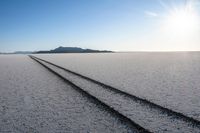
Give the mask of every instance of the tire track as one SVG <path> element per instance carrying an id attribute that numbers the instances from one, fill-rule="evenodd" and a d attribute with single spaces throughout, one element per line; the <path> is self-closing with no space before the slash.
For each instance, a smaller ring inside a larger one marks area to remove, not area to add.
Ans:
<path id="1" fill-rule="evenodd" d="M 120 120 L 125 122 L 130 125 L 138 131 L 135 132 L 142 133 L 151 133 L 150 131 L 144 128 L 130 119 L 124 115 L 115 110 L 114 108 L 108 105 L 102 101 L 100 100 L 96 97 L 92 95 L 75 84 L 64 77 L 46 65 L 42 63 L 38 60 L 39 59 L 33 56 L 28 56 L 32 59 L 37 62 L 44 67 L 54 74 L 59 77 L 79 92 L 83 94 L 90 99 L 96 102 L 96 104 L 101 106 L 104 107 L 105 110 L 112 113 L 113 114 L 119 117 Z"/>
<path id="2" fill-rule="evenodd" d="M 177 112 L 153 103 L 149 101 L 130 94 L 122 91 L 113 87 L 109 86 L 94 80 L 79 74 L 66 69 L 56 65 L 50 62 L 31 56 L 31 57 L 47 67 L 52 69 L 52 70 L 66 79 L 71 80 L 69 81 L 81 88 L 102 101 L 119 112 L 133 121 L 134 121 L 147 129 L 148 129 L 153 132 L 191 132 L 195 131 L 196 132 L 200 132 L 200 123 L 199 121 L 184 115 L 184 114 Z M 141 112 L 143 113 L 139 114 L 137 114 Z"/>

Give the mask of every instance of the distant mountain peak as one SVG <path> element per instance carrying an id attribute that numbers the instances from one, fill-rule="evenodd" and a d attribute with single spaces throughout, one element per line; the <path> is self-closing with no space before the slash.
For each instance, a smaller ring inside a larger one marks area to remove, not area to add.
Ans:
<path id="1" fill-rule="evenodd" d="M 89 49 L 85 49 L 78 47 L 66 47 L 60 46 L 52 50 L 46 51 L 39 51 L 34 53 L 106 53 L 111 52 L 113 51 L 101 50 L 97 50 Z"/>

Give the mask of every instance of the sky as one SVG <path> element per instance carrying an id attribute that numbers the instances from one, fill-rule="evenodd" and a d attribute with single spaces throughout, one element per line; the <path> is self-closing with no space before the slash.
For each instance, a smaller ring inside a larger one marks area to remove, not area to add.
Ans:
<path id="1" fill-rule="evenodd" d="M 0 52 L 26 51 L 49 50 L 60 46 L 71 47 L 78 47 L 104 50 L 102 49 L 118 51 L 200 51 L 200 0 L 0 0 Z"/>

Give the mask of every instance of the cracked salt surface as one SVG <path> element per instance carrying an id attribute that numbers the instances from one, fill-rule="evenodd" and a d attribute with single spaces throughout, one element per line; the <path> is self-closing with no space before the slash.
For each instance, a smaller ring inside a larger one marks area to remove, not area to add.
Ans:
<path id="1" fill-rule="evenodd" d="M 157 132 L 158 133 L 163 132 L 180 133 L 178 132 L 185 133 L 193 132 L 197 133 L 200 132 L 200 127 L 193 126 L 191 123 L 187 122 L 182 119 L 178 118 L 176 115 L 172 116 L 169 115 L 156 108 L 150 106 L 140 102 L 141 101 L 136 101 L 125 95 L 111 91 L 97 84 L 90 81 L 84 79 L 76 75 L 72 74 L 45 62 L 40 60 L 37 61 L 39 61 L 43 64 L 50 68 L 54 71 L 61 75 L 81 88 L 103 101 L 107 104 L 126 116 L 142 126 L 143 127 L 153 132 Z"/>
<path id="2" fill-rule="evenodd" d="M 135 95 L 149 100 L 155 103 L 179 112 L 181 112 L 188 116 L 192 117 L 196 119 L 200 120 L 200 64 L 200 52 L 185 52 L 153 53 L 148 53 L 143 52 L 139 53 L 114 53 L 82 54 L 69 54 L 35 55 L 35 56 L 46 60 L 91 78 L 120 89 Z"/>
<path id="3" fill-rule="evenodd" d="M 89 99 L 82 94 L 78 92 L 57 77 L 53 74 L 41 67 L 41 65 L 31 60 L 28 56 L 12 55 L 0 55 L 0 66 L 0 132 L 53 132 L 103 132 L 132 132 L 137 131 L 127 123 L 123 122 L 117 117 L 110 113 L 106 111 L 100 106 L 93 101 Z"/>

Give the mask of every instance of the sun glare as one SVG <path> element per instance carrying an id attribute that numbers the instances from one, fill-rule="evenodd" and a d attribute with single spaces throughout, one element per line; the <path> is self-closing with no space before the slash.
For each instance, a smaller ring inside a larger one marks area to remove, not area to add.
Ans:
<path id="1" fill-rule="evenodd" d="M 184 6 L 177 8 L 177 7 L 174 9 L 170 11 L 169 10 L 168 16 L 167 14 L 164 21 L 165 25 L 165 29 L 171 34 L 180 35 L 187 35 L 191 34 L 198 29 L 200 25 L 199 21 L 199 17 L 192 4 L 190 3 L 189 3 Z"/>

